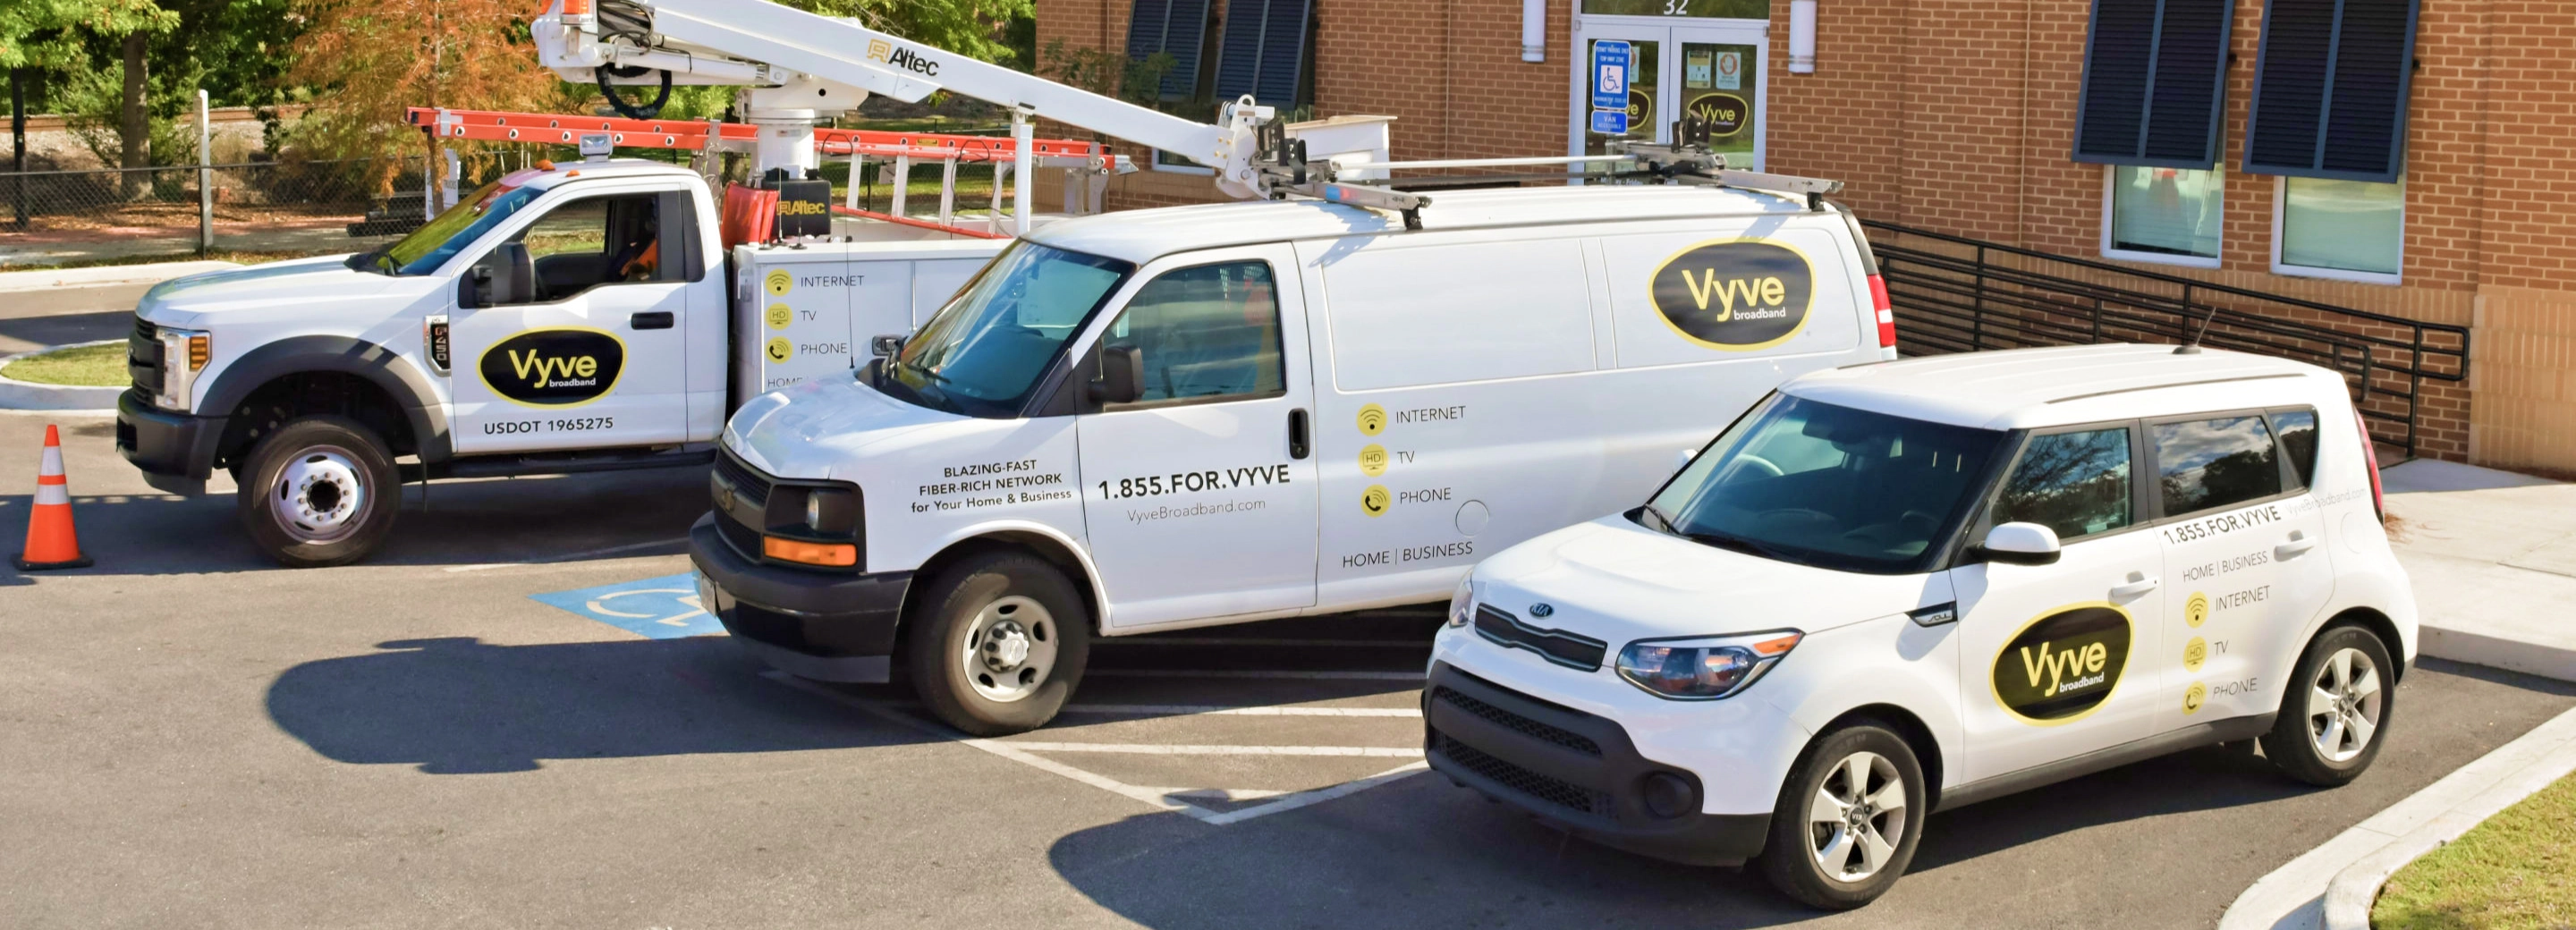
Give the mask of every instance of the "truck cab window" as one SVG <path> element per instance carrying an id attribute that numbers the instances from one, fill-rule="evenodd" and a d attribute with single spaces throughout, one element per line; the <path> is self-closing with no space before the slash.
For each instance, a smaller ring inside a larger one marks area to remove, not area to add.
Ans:
<path id="1" fill-rule="evenodd" d="M 515 240 L 527 248 L 535 273 L 535 303 L 560 301 L 597 286 L 620 283 L 668 280 L 659 249 L 658 198 L 653 194 L 579 199 L 556 206 L 521 232 Z"/>
<path id="2" fill-rule="evenodd" d="M 1168 272 L 1141 288 L 1108 331 L 1103 345 L 1139 349 L 1140 403 L 1279 396 L 1285 389 L 1278 303 L 1269 265 L 1256 261 L 1207 265 Z"/>
<path id="3" fill-rule="evenodd" d="M 1991 523 L 2028 522 L 2048 526 L 2064 541 L 2127 527 L 2132 523 L 2132 492 L 2130 431 L 2124 428 L 2032 436 L 1992 507 Z"/>
<path id="4" fill-rule="evenodd" d="M 2177 516 L 2230 505 L 2278 494 L 2283 488 L 2275 442 L 2261 415 L 2246 414 L 2152 425 L 2164 515 Z"/>

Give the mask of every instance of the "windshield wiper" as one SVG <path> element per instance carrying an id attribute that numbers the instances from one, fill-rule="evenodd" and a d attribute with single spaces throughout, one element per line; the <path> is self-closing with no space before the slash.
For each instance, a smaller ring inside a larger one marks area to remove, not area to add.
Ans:
<path id="1" fill-rule="evenodd" d="M 1743 537 L 1702 531 L 1681 534 L 1691 540 L 1715 547 L 1782 561 L 1801 561 L 1790 554 L 1787 550 Z"/>
<path id="2" fill-rule="evenodd" d="M 1659 525 L 1662 532 L 1681 536 L 1671 518 L 1650 502 L 1641 508 L 1641 513 L 1651 518 Z"/>

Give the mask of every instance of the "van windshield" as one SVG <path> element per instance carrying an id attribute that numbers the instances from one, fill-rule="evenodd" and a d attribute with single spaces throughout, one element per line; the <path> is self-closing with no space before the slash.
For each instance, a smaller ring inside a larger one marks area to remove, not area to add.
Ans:
<path id="1" fill-rule="evenodd" d="M 1899 574 L 1925 570 L 1969 508 L 1987 464 L 2009 434 L 1921 421 L 1775 394 L 1724 432 L 1633 517 L 1649 527 L 1711 545 L 1801 564 L 1876 574 Z"/>
<path id="2" fill-rule="evenodd" d="M 896 396 L 933 408 L 974 416 L 1015 417 L 1041 374 L 1134 268 L 1131 263 L 1052 248 L 1023 240 L 1008 247 L 914 334 L 886 368 Z"/>

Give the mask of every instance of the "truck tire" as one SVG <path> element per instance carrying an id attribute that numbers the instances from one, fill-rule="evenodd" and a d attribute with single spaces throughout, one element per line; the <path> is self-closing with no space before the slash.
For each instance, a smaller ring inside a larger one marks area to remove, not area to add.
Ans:
<path id="1" fill-rule="evenodd" d="M 400 507 L 400 485 L 391 452 L 372 429 L 345 417 L 318 415 L 291 420 L 253 445 L 238 471 L 237 513 L 245 530 L 262 551 L 284 566 L 302 568 L 348 564 L 372 554 L 389 534 Z"/>
<path id="2" fill-rule="evenodd" d="M 2326 628 L 2309 644 L 2292 674 L 2272 730 L 2259 738 L 2265 754 L 2281 772 L 2296 780 L 2321 787 L 2341 786 L 2358 777 L 2374 761 L 2393 708 L 2393 665 L 2386 644 L 2364 627 L 2344 625 Z"/>
<path id="3" fill-rule="evenodd" d="M 968 734 L 990 737 L 1023 732 L 1045 725 L 1059 712 L 1078 686 L 1087 658 L 1090 613 L 1077 589 L 1056 567 L 1032 555 L 998 551 L 971 557 L 945 570 L 922 593 L 912 614 L 906 672 L 921 700 L 939 719 Z"/>
<path id="4" fill-rule="evenodd" d="M 1928 808 L 1923 772 L 1908 743 L 1896 733 L 1871 721 L 1861 721 L 1827 731 L 1803 753 L 1783 784 L 1760 861 L 1765 878 L 1781 892 L 1814 908 L 1839 911 L 1865 906 L 1887 891 L 1905 871 L 1916 849 Z"/>

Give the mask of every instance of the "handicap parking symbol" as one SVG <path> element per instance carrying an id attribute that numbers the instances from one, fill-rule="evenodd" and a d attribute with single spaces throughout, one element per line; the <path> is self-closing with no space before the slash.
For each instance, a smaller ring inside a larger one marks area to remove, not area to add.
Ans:
<path id="1" fill-rule="evenodd" d="M 536 601 L 650 638 L 664 639 L 723 634 L 723 626 L 703 608 L 692 574 L 684 573 L 569 591 L 530 595 Z"/>

